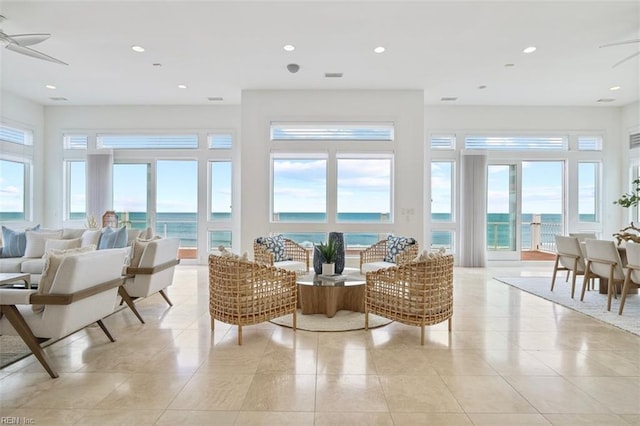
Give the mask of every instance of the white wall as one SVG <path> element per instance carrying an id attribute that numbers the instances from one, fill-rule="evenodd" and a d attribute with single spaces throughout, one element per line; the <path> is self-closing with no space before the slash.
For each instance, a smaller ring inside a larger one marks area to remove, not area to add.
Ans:
<path id="1" fill-rule="evenodd" d="M 289 91 L 249 90 L 242 93 L 242 147 L 241 151 L 242 187 L 242 233 L 241 242 L 242 250 L 252 251 L 253 238 L 275 232 L 281 232 L 280 224 L 270 222 L 270 152 L 272 148 L 269 135 L 271 121 L 333 121 L 354 122 L 391 121 L 395 123 L 395 140 L 393 144 L 395 159 L 395 198 L 393 206 L 395 221 L 392 225 L 384 225 L 384 230 L 400 235 L 415 236 L 422 242 L 424 233 L 423 226 L 424 139 L 423 122 L 423 92 L 418 90 L 398 91 L 361 91 L 355 90 L 333 91 Z M 348 228 L 354 232 L 371 232 L 373 225 L 366 225 L 368 230 L 358 229 L 358 224 L 336 225 L 329 229 L 322 225 L 314 230 L 324 232 L 334 231 L 341 232 Z"/>
<path id="2" fill-rule="evenodd" d="M 622 108 L 621 116 L 621 150 L 624 154 L 622 163 L 623 167 L 620 168 L 622 187 L 618 195 L 628 192 L 632 176 L 630 176 L 630 166 L 640 167 L 640 148 L 630 149 L 629 144 L 628 135 L 632 133 L 640 133 L 640 101 Z M 626 226 L 631 220 L 635 220 L 632 216 L 632 212 L 628 209 L 618 207 L 620 214 L 622 226 L 621 228 Z"/>
<path id="3" fill-rule="evenodd" d="M 21 97 L 12 94 L 5 91 L 0 91 L 0 121 L 10 126 L 15 126 L 19 128 L 28 129 L 33 131 L 33 162 L 32 175 L 34 192 L 31 207 L 31 219 L 27 218 L 25 225 L 34 225 L 39 223 L 44 224 L 45 218 L 46 217 L 44 203 L 43 184 L 49 175 L 48 170 L 43 167 L 44 161 L 45 130 L 44 115 L 44 110 L 43 106 Z"/>

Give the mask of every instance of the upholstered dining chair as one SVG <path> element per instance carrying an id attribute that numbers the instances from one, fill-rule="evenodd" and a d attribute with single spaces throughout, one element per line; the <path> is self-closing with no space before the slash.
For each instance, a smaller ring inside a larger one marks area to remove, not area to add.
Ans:
<path id="1" fill-rule="evenodd" d="M 438 255 L 421 260 L 416 260 L 393 267 L 380 269 L 366 273 L 365 304 L 365 330 L 368 330 L 369 313 L 372 313 L 408 325 L 421 327 L 421 345 L 424 345 L 425 326 L 432 325 L 448 321 L 448 330 L 451 331 L 451 319 L 453 315 L 453 255 Z"/>
<path id="2" fill-rule="evenodd" d="M 626 246 L 627 263 L 626 268 L 627 269 L 622 291 L 619 310 L 619 315 L 622 315 L 623 310 L 628 292 L 632 286 L 636 288 L 640 288 L 640 244 L 631 243 L 627 243 Z"/>
<path id="3" fill-rule="evenodd" d="M 269 266 L 273 266 L 295 272 L 305 272 L 309 271 L 310 261 L 309 251 L 297 243 L 280 235 L 265 237 L 259 237 L 254 240 L 253 248 L 255 262 Z"/>
<path id="4" fill-rule="evenodd" d="M 571 291 L 571 298 L 574 298 L 576 278 L 579 275 L 584 275 L 586 270 L 585 262 L 578 238 L 576 237 L 555 235 L 556 246 L 557 252 L 553 272 L 551 286 L 553 292 L 558 270 L 567 271 L 567 281 L 570 273 L 572 274 Z"/>
<path id="5" fill-rule="evenodd" d="M 577 238 L 579 242 L 583 242 L 587 239 L 597 239 L 597 235 L 595 233 L 583 232 L 578 232 L 576 233 L 569 233 L 570 238 L 571 237 L 575 237 Z"/>
<path id="6" fill-rule="evenodd" d="M 296 330 L 297 296 L 296 272 L 260 264 L 231 256 L 221 256 L 210 254 L 208 259 L 209 273 L 209 303 L 211 322 L 211 330 L 214 330 L 214 324 L 215 320 L 238 326 L 238 345 L 242 345 L 242 326 L 256 324 L 289 314 L 293 314 L 293 329 Z"/>
<path id="7" fill-rule="evenodd" d="M 614 241 L 602 240 L 586 239 L 587 264 L 580 301 L 583 301 L 588 280 L 594 277 L 599 277 L 602 286 L 603 279 L 608 281 L 607 298 L 607 310 L 611 310 L 611 302 L 612 296 L 616 294 L 618 285 L 622 286 L 625 279 L 625 275 L 620 256 Z"/>
<path id="8" fill-rule="evenodd" d="M 397 237 L 390 235 L 386 239 L 382 240 L 366 248 L 360 252 L 360 270 L 361 274 L 383 268 L 388 268 L 407 263 L 415 259 L 419 252 L 419 247 L 417 242 L 414 238 L 402 237 Z"/>

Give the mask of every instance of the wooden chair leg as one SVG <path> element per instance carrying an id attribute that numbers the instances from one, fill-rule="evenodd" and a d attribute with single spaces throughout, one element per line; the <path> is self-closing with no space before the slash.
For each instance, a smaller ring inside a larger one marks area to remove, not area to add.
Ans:
<path id="1" fill-rule="evenodd" d="M 581 294 L 580 301 L 583 301 L 585 293 L 586 288 L 588 285 L 589 279 L 591 279 L 590 264 L 590 262 L 588 262 L 586 267 L 585 274 L 583 278 L 583 282 Z"/>
<path id="2" fill-rule="evenodd" d="M 242 326 L 240 325 L 238 325 L 238 345 L 242 345 Z"/>
<path id="3" fill-rule="evenodd" d="M 214 331 L 214 325 L 215 321 L 213 317 L 211 317 L 210 320 L 210 326 L 212 331 Z"/>
<path id="4" fill-rule="evenodd" d="M 448 331 L 451 332 L 452 330 L 452 318 L 449 318 L 448 321 Z"/>
<path id="5" fill-rule="evenodd" d="M 368 331 L 369 317 L 369 313 L 367 308 L 365 311 L 365 331 Z"/>
<path id="6" fill-rule="evenodd" d="M 57 378 L 59 377 L 57 373 L 50 365 L 49 359 L 41 347 L 37 337 L 33 333 L 15 305 L 2 305 L 1 312 L 6 316 L 8 320 L 22 339 L 50 376 L 52 378 Z"/>
<path id="7" fill-rule="evenodd" d="M 560 258 L 557 254 L 553 271 L 551 286 L 551 291 L 553 291 L 557 274 L 559 261 Z"/>
<path id="8" fill-rule="evenodd" d="M 297 327 L 297 309 L 294 309 L 293 314 L 293 331 L 296 331 Z"/>
<path id="9" fill-rule="evenodd" d="M 104 324 L 102 320 L 98 320 L 96 323 L 99 325 L 103 332 L 104 332 L 111 342 L 115 342 L 115 340 L 111 334 Z"/>
<path id="10" fill-rule="evenodd" d="M 165 300 L 169 305 L 169 306 L 173 306 L 172 302 L 170 300 L 167 295 L 164 291 L 164 289 L 163 289 L 159 291 L 160 294 Z"/>
<path id="11" fill-rule="evenodd" d="M 425 329 L 425 327 L 423 324 L 421 327 L 421 345 L 424 346 Z"/>
<path id="12" fill-rule="evenodd" d="M 613 264 L 610 269 L 609 280 L 608 284 L 607 305 L 607 311 L 611 311 L 611 302 L 612 296 L 615 291 L 614 273 L 614 269 Z"/>
<path id="13" fill-rule="evenodd" d="M 145 323 L 141 316 L 136 308 L 133 300 L 126 291 L 124 287 L 120 286 L 118 289 L 119 294 L 140 321 L 140 322 L 144 324 Z"/>
<path id="14" fill-rule="evenodd" d="M 630 276 L 631 276 L 631 272 L 630 269 L 625 279 L 622 291 L 620 304 L 619 311 L 619 315 L 622 315 L 623 310 L 626 299 L 627 293 L 629 289 L 631 281 Z"/>

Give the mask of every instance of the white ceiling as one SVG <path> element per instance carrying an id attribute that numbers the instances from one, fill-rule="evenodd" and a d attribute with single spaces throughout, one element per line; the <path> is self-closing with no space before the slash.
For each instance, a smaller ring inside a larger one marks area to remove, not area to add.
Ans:
<path id="1" fill-rule="evenodd" d="M 640 42 L 601 49 L 602 44 L 640 38 L 640 2 L 604 1 L 496 1 L 409 1 L 322 1 L 162 1 L 63 1 L 0 0 L 0 13 L 8 18 L 1 26 L 6 34 L 51 32 L 51 39 L 31 47 L 69 63 L 68 67 L 31 58 L 0 48 L 1 88 L 46 105 L 191 105 L 240 104 L 242 89 L 424 89 L 426 105 L 523 105 L 622 106 L 639 100 L 640 61 L 639 56 L 613 69 L 611 65 L 640 50 Z M 285 69 L 288 63 L 299 63 L 300 71 L 293 75 Z M 342 79 L 324 78 L 325 72 L 343 72 Z M 535 53 L 525 54 L 521 51 L 530 44 L 538 47 Z M 290 43 L 296 46 L 295 52 L 285 52 L 281 46 Z M 145 53 L 132 52 L 131 45 L 145 46 Z M 372 53 L 378 44 L 387 47 L 384 54 Z M 210 102 L 207 97 L 224 97 L 224 102 Z M 442 102 L 442 97 L 458 97 L 456 102 Z M 615 102 L 599 103 L 600 98 L 615 98 Z M 51 101 L 50 97 L 66 97 L 68 101 Z M 57 86 L 56 91 L 45 88 L 46 83 Z M 177 84 L 188 84 L 188 89 L 177 89 Z M 616 93 L 608 89 L 613 86 L 622 86 Z"/>

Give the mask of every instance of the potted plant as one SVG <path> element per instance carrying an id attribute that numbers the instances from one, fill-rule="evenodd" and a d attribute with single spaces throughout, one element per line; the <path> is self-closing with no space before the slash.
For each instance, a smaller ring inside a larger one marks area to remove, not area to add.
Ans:
<path id="1" fill-rule="evenodd" d="M 632 184 L 632 188 L 631 192 L 623 194 L 619 199 L 613 202 L 625 208 L 637 207 L 640 202 L 640 177 L 631 182 Z M 627 226 L 617 233 L 612 235 L 617 239 L 619 246 L 624 241 L 633 241 L 640 244 L 640 228 L 636 227 L 632 221 L 629 227 Z"/>
<path id="2" fill-rule="evenodd" d="M 322 275 L 335 275 L 335 262 L 337 254 L 337 247 L 334 240 L 329 239 L 326 244 L 321 242 L 318 246 L 318 250 L 322 259 Z"/>

